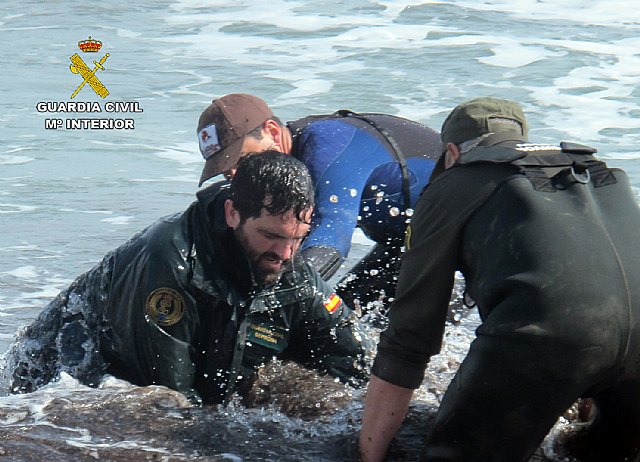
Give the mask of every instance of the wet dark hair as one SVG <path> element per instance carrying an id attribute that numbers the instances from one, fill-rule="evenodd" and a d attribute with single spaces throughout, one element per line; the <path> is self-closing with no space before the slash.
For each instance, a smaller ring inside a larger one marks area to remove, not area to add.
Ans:
<path id="1" fill-rule="evenodd" d="M 294 212 L 296 217 L 302 221 L 303 213 L 314 206 L 314 187 L 307 167 L 294 157 L 275 150 L 269 150 L 259 153 L 251 153 L 239 160 L 237 170 L 230 185 L 231 199 L 235 208 L 239 213 L 242 222 L 260 216 L 263 207 L 272 215 L 280 215 L 290 211 Z"/>

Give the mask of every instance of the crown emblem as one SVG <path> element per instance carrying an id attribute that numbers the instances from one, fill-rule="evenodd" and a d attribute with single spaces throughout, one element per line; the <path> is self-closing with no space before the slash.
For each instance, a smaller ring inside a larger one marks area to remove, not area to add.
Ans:
<path id="1" fill-rule="evenodd" d="M 88 40 L 79 41 L 78 44 L 79 49 L 83 52 L 98 52 L 102 46 L 102 42 L 94 39 L 90 35 Z"/>

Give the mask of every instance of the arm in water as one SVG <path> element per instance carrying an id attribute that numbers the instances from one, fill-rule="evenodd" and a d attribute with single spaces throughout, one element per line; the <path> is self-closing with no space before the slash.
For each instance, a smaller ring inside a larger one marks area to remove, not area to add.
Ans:
<path id="1" fill-rule="evenodd" d="M 380 462 L 384 459 L 390 442 L 400 426 L 406 415 L 414 390 L 398 386 L 372 375 L 367 391 L 364 412 L 359 440 L 361 462 Z"/>

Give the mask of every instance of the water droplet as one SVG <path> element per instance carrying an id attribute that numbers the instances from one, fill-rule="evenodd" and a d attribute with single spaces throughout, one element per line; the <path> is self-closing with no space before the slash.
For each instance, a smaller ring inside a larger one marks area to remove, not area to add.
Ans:
<path id="1" fill-rule="evenodd" d="M 414 213 L 414 210 L 410 208 L 406 209 L 405 213 L 407 217 L 412 217 Z"/>
<path id="2" fill-rule="evenodd" d="M 331 195 L 329 199 L 331 203 L 337 203 L 338 201 L 338 196 L 336 195 Z"/>
<path id="3" fill-rule="evenodd" d="M 399 215 L 400 213 L 400 212 L 399 208 L 395 207 L 391 207 L 389 211 L 389 214 L 394 217 Z"/>

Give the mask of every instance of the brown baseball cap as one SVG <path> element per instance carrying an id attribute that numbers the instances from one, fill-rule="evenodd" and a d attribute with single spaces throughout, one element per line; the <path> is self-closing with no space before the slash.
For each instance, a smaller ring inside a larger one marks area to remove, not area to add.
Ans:
<path id="1" fill-rule="evenodd" d="M 236 165 L 240 158 L 242 146 L 246 135 L 274 116 L 267 104 L 261 98 L 247 94 L 229 94 L 213 101 L 200 115 L 197 130 L 200 151 L 206 162 L 199 182 L 199 186 L 210 178 L 228 170 Z"/>

